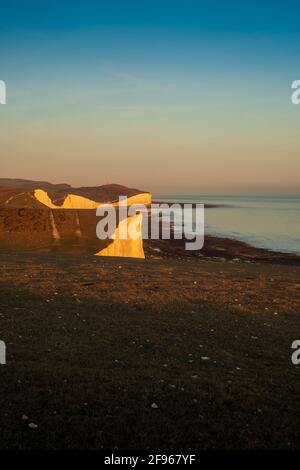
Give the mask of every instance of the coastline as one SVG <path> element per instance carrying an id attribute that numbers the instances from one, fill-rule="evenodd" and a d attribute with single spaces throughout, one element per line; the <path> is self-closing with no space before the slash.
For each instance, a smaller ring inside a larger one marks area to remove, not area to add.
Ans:
<path id="1" fill-rule="evenodd" d="M 5 412 L 5 432 L 0 437 L 1 449 L 143 449 L 146 441 L 149 450 L 177 448 L 186 449 L 228 449 L 299 448 L 300 444 L 296 414 L 298 371 L 290 362 L 291 345 L 298 330 L 300 305 L 300 257 L 294 254 L 277 252 L 255 247 L 234 239 L 206 235 L 201 251 L 185 251 L 185 240 L 167 240 L 144 240 L 145 259 L 120 257 L 93 257 L 99 242 L 93 230 L 95 218 L 94 211 L 80 212 L 81 228 L 86 227 L 85 239 L 67 239 L 61 244 L 49 243 L 51 232 L 36 230 L 36 242 L 31 244 L 32 222 L 39 228 L 49 211 L 30 211 L 31 219 L 27 217 L 27 210 L 21 209 L 16 215 L 26 221 L 22 237 L 15 231 L 4 230 L 0 247 L 0 294 L 2 302 L 0 316 L 1 339 L 7 346 L 7 365 L 1 369 L 4 387 L 0 390 L 0 406 Z M 76 211 L 56 212 L 57 222 L 63 217 L 65 233 L 73 234 Z M 8 229 L 21 226 L 10 213 Z M 38 426 L 34 431 L 28 428 L 29 421 Z M 14 242 L 13 233 L 21 243 Z M 287 396 L 286 383 L 291 391 Z"/>
<path id="2" fill-rule="evenodd" d="M 293 265 L 300 266 L 300 256 L 296 254 L 270 250 L 263 248 L 258 248 L 241 241 L 229 238 L 206 235 L 204 239 L 204 247 L 199 251 L 189 251 L 185 250 L 185 240 L 144 240 L 144 248 L 146 257 L 155 258 L 172 258 L 181 259 L 190 258 L 208 260 L 214 260 L 224 262 L 269 263 L 278 264 Z"/>
<path id="3" fill-rule="evenodd" d="M 185 204 L 203 204 L 205 210 L 205 237 L 212 237 L 230 239 L 244 243 L 257 249 L 264 249 L 268 251 L 280 253 L 293 254 L 299 257 L 300 251 L 300 236 L 298 220 L 299 220 L 300 201 L 299 197 L 260 197 L 238 195 L 238 196 L 227 196 L 213 197 L 207 196 L 207 200 L 202 196 L 188 197 L 184 195 L 172 198 L 172 196 L 168 199 L 158 198 L 153 200 L 161 203 L 165 202 L 171 206 L 175 203 L 183 208 Z M 181 202 L 177 202 L 181 198 Z"/>

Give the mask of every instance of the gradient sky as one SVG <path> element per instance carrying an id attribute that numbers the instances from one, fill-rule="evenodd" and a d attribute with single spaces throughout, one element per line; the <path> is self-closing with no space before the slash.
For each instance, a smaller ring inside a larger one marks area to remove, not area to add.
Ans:
<path id="1" fill-rule="evenodd" d="M 0 6 L 0 78 L 7 84 L 7 105 L 0 105 L 0 134 L 1 176 L 67 182 L 76 186 L 120 183 L 158 193 L 228 193 L 299 192 L 300 170 L 300 106 L 291 105 L 291 83 L 300 77 L 300 1 L 175 1 L 44 1 L 12 1 Z"/>

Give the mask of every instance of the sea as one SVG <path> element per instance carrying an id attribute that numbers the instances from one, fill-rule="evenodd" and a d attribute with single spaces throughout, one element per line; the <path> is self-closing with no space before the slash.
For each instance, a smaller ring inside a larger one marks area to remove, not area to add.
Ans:
<path id="1" fill-rule="evenodd" d="M 177 203 L 201 203 L 208 204 L 204 212 L 205 224 L 205 234 L 225 237 L 242 241 L 254 246 L 282 252 L 296 253 L 300 255 L 300 195 L 288 196 L 271 195 L 273 196 L 235 195 L 194 195 L 164 194 L 153 194 L 153 201 Z"/>

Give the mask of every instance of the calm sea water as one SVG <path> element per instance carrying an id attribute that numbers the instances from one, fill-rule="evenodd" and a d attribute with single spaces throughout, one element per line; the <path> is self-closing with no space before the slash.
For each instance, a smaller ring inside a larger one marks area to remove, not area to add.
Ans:
<path id="1" fill-rule="evenodd" d="M 291 252 L 300 254 L 300 196 L 236 196 L 212 196 L 200 195 L 190 196 L 182 195 L 163 195 L 155 194 L 153 198 L 156 201 L 176 202 L 187 203 L 205 203 L 223 207 L 209 208 L 205 209 L 205 233 L 207 234 L 223 236 L 244 241 L 256 247 L 261 247 L 278 251 Z"/>

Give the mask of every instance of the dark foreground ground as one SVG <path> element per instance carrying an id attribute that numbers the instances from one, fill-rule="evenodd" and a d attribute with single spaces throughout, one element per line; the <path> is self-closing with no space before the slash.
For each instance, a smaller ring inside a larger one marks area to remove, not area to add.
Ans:
<path id="1" fill-rule="evenodd" d="M 57 253 L 16 253 L 0 252 L 0 338 L 7 344 L 7 364 L 0 367 L 0 448 L 21 449 L 99 448 L 138 449 L 164 448 L 175 449 L 236 448 L 300 448 L 300 369 L 291 363 L 291 343 L 300 337 L 300 266 L 189 258 L 136 260 L 100 258 L 84 255 L 65 255 Z M 30 422 L 39 426 L 32 430 Z"/>

